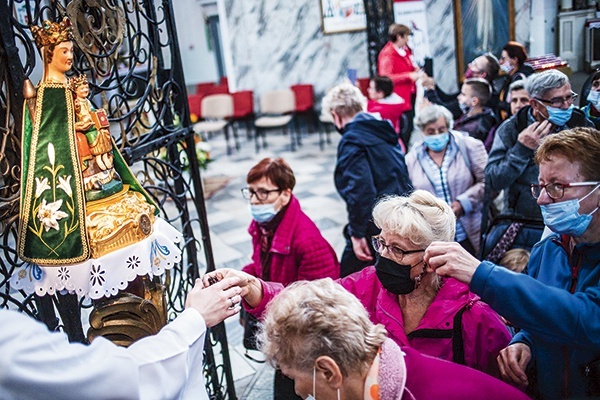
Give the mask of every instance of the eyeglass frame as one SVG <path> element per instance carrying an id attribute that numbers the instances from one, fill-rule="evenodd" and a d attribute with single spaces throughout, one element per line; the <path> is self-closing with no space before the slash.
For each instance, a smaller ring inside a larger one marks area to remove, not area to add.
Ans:
<path id="1" fill-rule="evenodd" d="M 390 244 L 385 244 L 379 236 L 374 236 L 370 239 L 375 250 L 380 255 L 383 247 L 384 248 L 397 259 L 398 262 L 402 261 L 405 255 L 408 255 L 420 252 L 424 252 L 426 249 L 410 250 L 403 250 L 397 246 Z"/>
<path id="2" fill-rule="evenodd" d="M 548 100 L 543 99 L 536 97 L 534 97 L 534 99 L 544 104 L 549 105 L 553 107 L 558 108 L 563 104 L 565 103 L 570 104 L 568 103 L 572 104 L 579 95 L 573 91 L 571 91 L 571 96 L 570 98 L 564 97 L 558 97 Z M 560 100 L 560 103 L 556 103 L 559 102 Z M 559 105 L 554 105 L 557 104 Z"/>
<path id="3" fill-rule="evenodd" d="M 531 184 L 531 193 L 533 198 L 537 200 L 541 195 L 542 188 L 543 188 L 550 199 L 557 200 L 564 198 L 564 189 L 572 187 L 595 186 L 600 185 L 600 181 L 584 181 L 582 182 L 577 182 L 562 184 L 564 183 L 558 183 L 554 182 L 546 184 Z M 553 185 L 562 187 L 562 195 L 554 197 L 556 196 L 551 195 L 547 188 L 547 187 Z M 536 198 L 535 191 L 539 189 L 539 193 Z"/>
<path id="4" fill-rule="evenodd" d="M 263 201 L 267 200 L 269 197 L 270 193 L 275 192 L 281 192 L 284 190 L 277 188 L 279 189 L 268 190 L 262 189 L 258 189 L 255 191 L 247 187 L 240 189 L 242 194 L 242 197 L 246 200 L 250 201 L 252 198 L 252 196 L 256 196 L 257 200 L 262 202 Z"/>

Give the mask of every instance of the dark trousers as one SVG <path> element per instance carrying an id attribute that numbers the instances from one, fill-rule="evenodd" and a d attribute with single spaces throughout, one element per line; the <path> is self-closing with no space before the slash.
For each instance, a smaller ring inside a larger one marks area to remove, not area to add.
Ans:
<path id="1" fill-rule="evenodd" d="M 294 380 L 289 378 L 282 373 L 280 369 L 276 369 L 275 373 L 274 384 L 274 400 L 304 400 L 296 394 L 294 387 Z"/>
<path id="2" fill-rule="evenodd" d="M 344 277 L 361 270 L 366 267 L 374 264 L 375 257 L 376 253 L 372 245 L 371 240 L 371 236 L 378 234 L 378 231 L 374 224 L 375 231 L 368 235 L 366 239 L 370 250 L 373 257 L 373 261 L 362 261 L 358 259 L 354 253 L 351 239 L 347 231 L 347 224 L 344 228 L 343 234 L 346 240 L 346 245 L 341 257 L 340 264 L 340 276 Z"/>
<path id="3" fill-rule="evenodd" d="M 401 127 L 401 138 L 405 143 L 407 150 L 409 147 L 409 143 L 414 127 L 415 110 L 414 108 L 416 100 L 416 93 L 411 95 L 412 109 L 403 113 L 406 117 L 405 122 L 406 120 L 406 127 Z"/>

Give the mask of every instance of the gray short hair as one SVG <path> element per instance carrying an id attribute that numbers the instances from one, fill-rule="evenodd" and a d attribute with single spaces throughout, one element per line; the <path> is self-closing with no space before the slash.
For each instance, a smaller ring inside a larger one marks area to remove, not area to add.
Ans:
<path id="1" fill-rule="evenodd" d="M 443 200 L 424 190 L 416 190 L 409 196 L 393 196 L 385 197 L 376 204 L 373 210 L 373 219 L 377 227 L 385 231 L 393 233 L 408 239 L 416 246 L 424 248 L 434 241 L 454 241 L 456 218 L 450 206 Z"/>
<path id="2" fill-rule="evenodd" d="M 332 88 L 323 99 L 322 104 L 322 108 L 330 112 L 332 111 L 341 116 L 352 117 L 359 112 L 364 111 L 366 107 L 366 99 L 357 87 L 349 83 L 343 83 Z"/>
<path id="3" fill-rule="evenodd" d="M 525 85 L 526 81 L 524 79 L 520 79 L 520 80 L 515 81 L 510 84 L 508 90 L 509 93 L 514 91 L 521 90 L 527 90 L 525 89 Z"/>
<path id="4" fill-rule="evenodd" d="M 321 356 L 330 356 L 336 363 L 345 377 L 352 372 L 366 372 L 388 334 L 382 325 L 375 325 L 370 321 L 368 313 L 356 297 L 330 278 L 311 281 L 299 281 L 288 286 L 268 304 L 259 340 L 262 350 L 272 365 L 280 365 L 311 373 L 316 359 Z"/>
<path id="5" fill-rule="evenodd" d="M 526 80 L 525 88 L 532 98 L 540 98 L 544 96 L 547 91 L 559 88 L 570 82 L 569 81 L 568 77 L 563 73 L 555 69 L 551 69 L 543 72 L 530 75 Z"/>
<path id="6" fill-rule="evenodd" d="M 426 125 L 436 121 L 439 117 L 444 117 L 447 123 L 449 129 L 453 129 L 453 122 L 454 122 L 452 114 L 448 109 L 444 107 L 439 105 L 434 104 L 421 109 L 418 113 L 414 121 L 419 130 L 423 131 Z"/>

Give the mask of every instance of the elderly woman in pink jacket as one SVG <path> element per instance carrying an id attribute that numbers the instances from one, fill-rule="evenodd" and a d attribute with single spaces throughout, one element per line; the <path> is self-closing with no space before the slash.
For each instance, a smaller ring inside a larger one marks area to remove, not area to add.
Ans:
<path id="1" fill-rule="evenodd" d="M 296 393 L 304 399 L 335 400 L 371 400 L 488 399 L 527 399 L 525 395 L 509 385 L 480 372 L 463 366 L 423 355 L 413 349 L 399 346 L 388 338 L 384 327 L 371 322 L 367 313 L 358 300 L 330 279 L 321 279 L 316 281 L 294 283 L 284 290 L 268 305 L 262 336 L 263 350 L 271 363 L 280 367 L 285 374 L 294 379 Z"/>
<path id="2" fill-rule="evenodd" d="M 483 142 L 452 130 L 453 118 L 449 110 L 439 105 L 432 105 L 422 109 L 414 121 L 423 134 L 423 140 L 415 144 L 406 157 L 407 168 L 414 188 L 428 191 L 447 202 L 457 218 L 455 240 L 473 255 L 477 256 L 480 245 L 481 216 L 485 185 L 484 172 L 488 157 Z"/>
<path id="3" fill-rule="evenodd" d="M 511 337 L 500 317 L 470 291 L 468 287 L 454 279 L 441 278 L 423 262 L 424 250 L 434 241 L 452 240 L 455 232 L 455 216 L 449 205 L 426 191 L 418 190 L 408 197 L 388 197 L 381 200 L 373 209 L 373 220 L 381 232 L 372 242 L 378 254 L 375 264 L 338 281 L 346 290 L 355 295 L 366 309 L 372 322 L 382 324 L 387 330 L 390 339 L 400 346 L 409 346 L 427 355 L 469 366 L 495 376 L 499 375 L 496 359 L 500 350 L 507 345 Z M 256 316 L 261 316 L 266 306 L 284 287 L 280 284 L 256 279 L 240 271 L 221 269 L 207 275 L 204 280 L 234 276 L 241 277 L 244 307 Z"/>
<path id="4" fill-rule="evenodd" d="M 264 158 L 247 173 L 247 187 L 242 189 L 242 196 L 249 201 L 249 209 L 253 219 L 248 230 L 252 238 L 253 253 L 252 262 L 244 267 L 243 271 L 255 277 L 279 283 L 285 286 L 299 280 L 312 280 L 325 277 L 340 278 L 340 267 L 334 250 L 321 234 L 319 230 L 313 222 L 301 209 L 298 201 L 292 193 L 295 183 L 295 177 L 291 168 L 282 158 Z M 275 381 L 275 399 L 295 399 L 292 382 L 277 371 Z"/>

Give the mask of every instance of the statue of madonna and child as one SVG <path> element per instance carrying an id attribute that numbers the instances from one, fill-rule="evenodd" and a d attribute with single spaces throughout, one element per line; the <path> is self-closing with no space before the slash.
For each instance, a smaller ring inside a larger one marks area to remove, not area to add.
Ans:
<path id="1" fill-rule="evenodd" d="M 18 256 L 25 262 L 11 276 L 11 285 L 28 293 L 42 295 L 65 291 L 94 299 L 113 296 L 140 276 L 160 276 L 181 260 L 181 251 L 176 244 L 181 238 L 180 232 L 158 216 L 158 209 L 150 196 L 139 183 L 119 152 L 110 133 L 107 116 L 103 109 L 95 109 L 87 98 L 89 91 L 87 78 L 83 75 L 68 78 L 66 74 L 73 65 L 73 45 L 69 20 L 65 18 L 60 22 L 44 21 L 42 27 L 31 26 L 33 37 L 41 53 L 44 67 L 42 80 L 35 89 L 25 90 L 26 105 L 23 116 L 20 220 L 18 238 Z"/>

